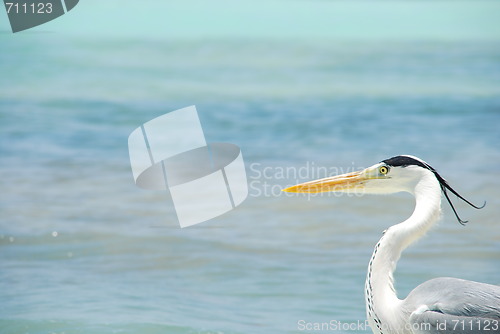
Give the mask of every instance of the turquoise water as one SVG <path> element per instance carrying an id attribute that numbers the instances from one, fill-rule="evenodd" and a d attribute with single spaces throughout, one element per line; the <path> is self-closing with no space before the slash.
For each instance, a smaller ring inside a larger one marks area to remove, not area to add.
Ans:
<path id="1" fill-rule="evenodd" d="M 463 228 L 445 204 L 443 221 L 425 238 L 404 253 L 396 274 L 396 284 L 401 298 L 422 281 L 439 276 L 453 276 L 500 285 L 500 229 L 498 224 L 500 155 L 500 46 L 489 42 L 379 42 L 284 40 L 159 40 L 73 38 L 41 32 L 13 38 L 2 34 L 0 61 L 0 143 L 1 169 L 0 232 L 0 333 L 302 333 L 299 321 L 355 323 L 365 319 L 363 288 L 366 267 L 373 247 L 385 228 L 406 218 L 413 208 L 412 198 L 402 195 L 378 197 L 320 197 L 290 196 L 279 191 L 283 186 L 330 173 L 362 168 L 397 154 L 416 154 L 439 170 L 459 192 L 476 203 L 488 202 L 480 212 L 455 201 L 460 214 L 471 222 Z M 140 190 L 134 186 L 128 159 L 127 137 L 137 126 L 163 113 L 196 103 L 208 141 L 227 141 L 240 146 L 246 163 L 250 189 L 249 198 L 236 210 L 198 226 L 180 230 L 169 194 Z M 369 332 L 356 330 L 330 330 L 338 333 Z"/>

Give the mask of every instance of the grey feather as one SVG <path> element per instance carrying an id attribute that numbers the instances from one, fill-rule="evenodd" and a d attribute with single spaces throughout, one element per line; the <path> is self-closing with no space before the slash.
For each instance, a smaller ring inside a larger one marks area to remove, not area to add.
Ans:
<path id="1" fill-rule="evenodd" d="M 448 334 L 479 333 L 500 334 L 500 286 L 453 278 L 436 278 L 423 283 L 415 288 L 404 301 L 402 306 L 407 315 L 412 310 L 421 310 L 411 313 L 409 319 L 414 333 L 423 333 L 430 334 L 435 333 Z"/>
<path id="2" fill-rule="evenodd" d="M 420 314 L 413 314 L 410 318 L 410 323 L 414 334 L 496 334 L 500 333 L 500 320 L 487 318 L 459 316 L 441 313 L 433 311 L 426 311 Z"/>

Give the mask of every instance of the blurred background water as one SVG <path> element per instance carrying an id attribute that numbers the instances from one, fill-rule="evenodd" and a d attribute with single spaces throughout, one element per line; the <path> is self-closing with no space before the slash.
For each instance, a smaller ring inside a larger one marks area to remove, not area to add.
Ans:
<path id="1" fill-rule="evenodd" d="M 428 161 L 464 196 L 487 207 L 477 211 L 455 200 L 459 213 L 471 223 L 460 227 L 446 203 L 443 218 L 432 232 L 404 253 L 396 273 L 396 286 L 401 298 L 422 281 L 448 275 L 500 285 L 499 173 L 500 169 L 500 47 L 497 26 L 488 21 L 495 2 L 459 2 L 453 17 L 443 12 L 428 14 L 426 26 L 406 12 L 425 14 L 432 4 L 417 1 L 407 7 L 396 6 L 386 13 L 365 2 L 371 14 L 342 2 L 292 2 L 289 8 L 279 1 L 226 9 L 222 0 L 204 8 L 199 1 L 174 5 L 151 1 L 169 20 L 158 22 L 160 16 L 130 2 L 100 4 L 90 0 L 81 2 L 70 14 L 31 31 L 12 35 L 3 20 L 0 38 L 0 192 L 0 333 L 290 333 L 326 331 L 301 331 L 299 321 L 356 323 L 365 319 L 363 287 L 368 258 L 383 230 L 411 215 L 413 200 L 407 195 L 350 197 L 324 196 L 311 198 L 281 193 L 281 187 L 317 177 L 362 168 L 397 154 L 414 154 Z M 230 142 L 240 146 L 246 163 L 250 189 L 249 198 L 234 211 L 202 224 L 180 230 L 168 193 L 140 190 L 134 186 L 127 152 L 127 137 L 138 125 L 174 109 L 196 104 L 208 141 Z M 115 18 L 104 23 L 105 12 L 115 4 Z M 337 13 L 340 25 L 327 26 L 330 13 Z M 371 24 L 398 15 L 386 28 Z M 220 12 L 221 20 L 210 20 L 206 13 Z M 328 332 L 369 332 L 358 328 Z M 305 26 L 301 30 L 293 24 L 295 18 Z M 190 26 L 199 19 L 208 26 Z M 192 27 L 178 36 L 183 24 Z M 267 30 L 275 17 L 278 26 Z M 442 29 L 431 29 L 441 19 Z M 395 3 L 380 2 L 387 9 Z M 343 14 L 355 18 L 351 24 Z M 364 27 L 355 25 L 367 18 Z M 174 16 L 175 9 L 186 15 Z"/>

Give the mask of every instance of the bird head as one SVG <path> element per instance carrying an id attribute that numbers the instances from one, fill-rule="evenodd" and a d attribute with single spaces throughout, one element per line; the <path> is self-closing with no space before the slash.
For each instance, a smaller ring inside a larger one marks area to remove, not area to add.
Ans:
<path id="1" fill-rule="evenodd" d="M 424 161 L 416 157 L 407 155 L 400 155 L 382 161 L 363 170 L 302 183 L 282 190 L 286 192 L 303 193 L 338 192 L 347 193 L 378 194 L 388 194 L 400 192 L 413 192 L 417 183 L 424 177 L 428 177 L 435 178 L 438 182 L 442 191 L 453 210 L 458 220 L 461 224 L 465 224 L 467 221 L 462 220 L 458 215 L 448 195 L 448 190 L 465 202 L 477 209 L 483 208 L 485 204 L 480 207 L 476 206 L 457 193 L 439 173 L 432 167 Z"/>

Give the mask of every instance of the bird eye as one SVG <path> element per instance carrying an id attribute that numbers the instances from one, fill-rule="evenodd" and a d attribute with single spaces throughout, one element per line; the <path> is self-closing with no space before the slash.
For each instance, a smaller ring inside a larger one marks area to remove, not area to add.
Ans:
<path id="1" fill-rule="evenodd" d="M 379 172 L 384 175 L 386 175 L 389 171 L 389 167 L 385 166 L 381 166 L 379 169 Z"/>

